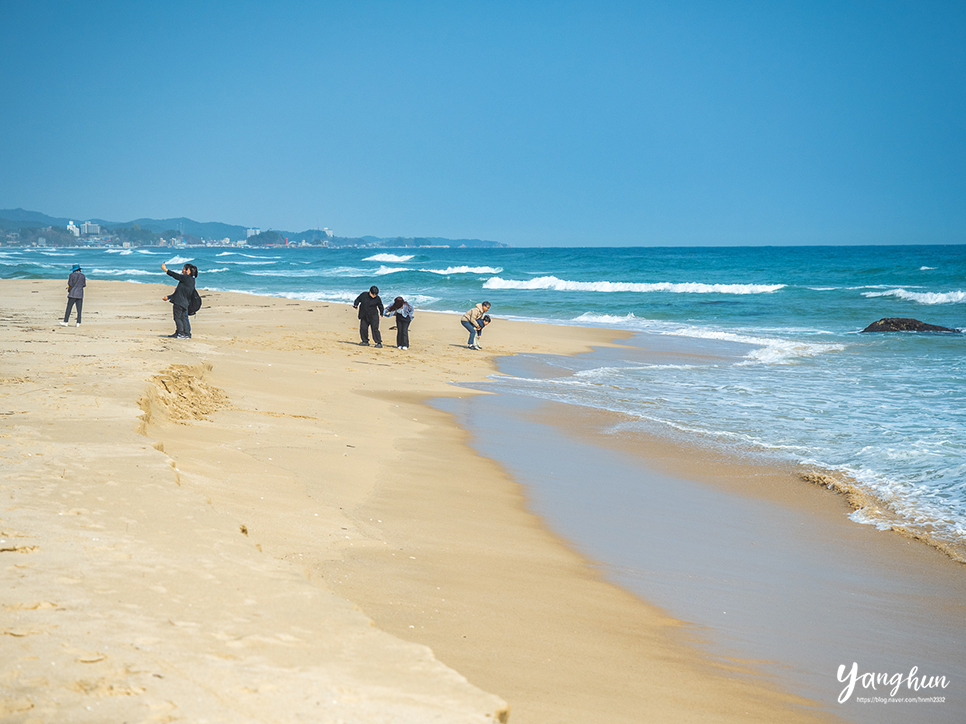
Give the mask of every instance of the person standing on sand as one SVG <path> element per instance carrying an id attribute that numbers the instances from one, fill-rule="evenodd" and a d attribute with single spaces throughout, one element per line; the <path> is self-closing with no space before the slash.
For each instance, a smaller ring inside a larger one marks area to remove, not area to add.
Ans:
<path id="1" fill-rule="evenodd" d="M 162 263 L 162 270 L 172 277 L 178 280 L 178 286 L 173 294 L 163 297 L 163 301 L 169 301 L 173 306 L 173 315 L 176 326 L 176 332 L 168 337 L 182 339 L 191 339 L 187 318 L 187 311 L 195 291 L 197 271 L 197 267 L 190 264 L 184 264 L 181 274 L 167 269 L 166 264 Z"/>
<path id="2" fill-rule="evenodd" d="M 72 308 L 76 305 L 77 314 L 76 319 L 76 327 L 80 327 L 81 323 L 84 289 L 86 285 L 86 278 L 79 265 L 74 264 L 67 283 L 68 295 L 67 307 L 61 326 L 68 326 L 69 319 Z"/>
<path id="3" fill-rule="evenodd" d="M 414 315 L 414 308 L 400 296 L 397 296 L 392 305 L 386 309 L 384 314 L 388 317 L 395 314 L 396 327 L 396 336 L 397 348 L 404 350 L 408 350 L 409 346 L 409 337 L 408 333 L 409 327 Z"/>
<path id="4" fill-rule="evenodd" d="M 364 292 L 357 297 L 353 304 L 354 309 L 358 309 L 358 316 L 360 320 L 360 330 L 361 346 L 369 346 L 369 328 L 371 327 L 373 340 L 376 348 L 382 348 L 381 334 L 379 330 L 379 320 L 384 311 L 384 307 L 377 286 L 371 286 L 368 292 Z"/>
<path id="5" fill-rule="evenodd" d="M 491 305 L 488 301 L 484 301 L 468 311 L 461 317 L 461 324 L 469 333 L 468 347 L 471 349 L 482 349 L 476 342 L 476 338 L 481 332 L 486 323 L 481 323 L 481 320 L 489 309 Z"/>

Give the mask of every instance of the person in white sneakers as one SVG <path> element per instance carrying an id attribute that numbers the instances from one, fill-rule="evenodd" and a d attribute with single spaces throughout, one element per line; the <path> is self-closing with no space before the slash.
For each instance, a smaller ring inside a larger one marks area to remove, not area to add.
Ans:
<path id="1" fill-rule="evenodd" d="M 487 300 L 476 305 L 462 316 L 461 321 L 462 325 L 469 333 L 468 347 L 472 349 L 480 349 L 476 341 L 476 338 L 482 330 L 485 325 L 481 320 L 490 308 L 490 304 Z"/>
<path id="2" fill-rule="evenodd" d="M 414 308 L 402 296 L 397 296 L 392 304 L 385 309 L 384 316 L 388 317 L 395 314 L 395 324 L 397 348 L 403 350 L 408 350 L 409 346 L 409 327 L 414 316 Z"/>
<path id="3" fill-rule="evenodd" d="M 478 350 L 482 350 L 481 340 L 483 329 L 491 323 L 491 318 L 489 315 L 485 315 L 478 320 L 479 329 L 476 333 L 476 344 L 471 348 Z"/>
<path id="4" fill-rule="evenodd" d="M 82 309 L 83 303 L 84 289 L 86 285 L 86 278 L 79 265 L 74 264 L 67 283 L 68 295 L 67 308 L 61 326 L 68 326 L 71 310 L 75 305 L 77 310 L 76 323 L 77 327 L 81 326 Z"/>

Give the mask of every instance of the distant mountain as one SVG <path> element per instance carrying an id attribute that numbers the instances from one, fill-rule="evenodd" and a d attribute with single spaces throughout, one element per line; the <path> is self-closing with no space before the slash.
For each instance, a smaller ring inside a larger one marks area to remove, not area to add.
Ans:
<path id="1" fill-rule="evenodd" d="M 39 212 L 29 211 L 20 208 L 9 210 L 0 210 L 0 228 L 11 229 L 16 229 L 26 227 L 65 226 L 70 219 L 62 219 L 48 216 Z"/>
<path id="2" fill-rule="evenodd" d="M 79 225 L 86 220 L 110 229 L 138 227 L 159 234 L 176 230 L 188 236 L 206 240 L 220 240 L 226 238 L 235 241 L 247 238 L 247 227 L 217 222 L 198 222 L 184 217 L 163 219 L 140 218 L 125 222 L 120 222 L 88 217 L 54 217 L 38 212 L 19 208 L 0 210 L 0 229 L 15 230 L 23 228 L 66 227 L 70 220 Z M 398 237 L 382 238 L 373 236 L 355 237 L 328 237 L 323 231 L 317 229 L 295 232 L 272 230 L 272 240 L 277 235 L 292 242 L 304 240 L 314 243 L 322 241 L 334 246 L 413 247 L 427 247 L 436 246 L 486 248 L 502 248 L 507 246 L 498 242 L 475 239 L 460 239 L 454 240 L 437 237 Z"/>
<path id="3" fill-rule="evenodd" d="M 159 220 L 146 218 L 137 219 L 123 224 L 108 222 L 95 222 L 110 227 L 122 226 L 129 227 L 136 224 L 143 228 L 160 233 L 171 230 L 178 230 L 195 237 L 214 240 L 222 239 L 227 237 L 233 240 L 246 239 L 247 227 L 217 222 L 199 222 L 186 218 L 185 217 Z"/>
<path id="4" fill-rule="evenodd" d="M 199 222 L 186 218 L 156 219 L 142 218 L 124 222 L 113 221 L 90 217 L 53 217 L 42 213 L 19 209 L 0 210 L 0 228 L 14 229 L 26 227 L 32 228 L 50 226 L 65 227 L 71 219 L 78 225 L 86 220 L 108 228 L 130 228 L 137 225 L 144 229 L 159 233 L 176 230 L 195 237 L 209 239 L 221 239 L 227 237 L 233 240 L 246 238 L 246 227 L 215 222 Z"/>

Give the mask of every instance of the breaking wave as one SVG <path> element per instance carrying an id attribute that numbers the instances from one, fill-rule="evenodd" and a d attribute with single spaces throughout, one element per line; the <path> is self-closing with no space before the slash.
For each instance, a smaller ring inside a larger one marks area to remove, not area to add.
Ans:
<path id="1" fill-rule="evenodd" d="M 784 288 L 784 284 L 767 285 L 753 284 L 724 284 L 684 283 L 631 283 L 602 281 L 590 282 L 583 282 L 563 280 L 553 276 L 545 276 L 526 281 L 510 280 L 493 277 L 484 282 L 483 288 L 490 289 L 543 290 L 566 291 L 652 293 L 657 292 L 684 293 L 753 294 L 771 293 Z"/>
<path id="2" fill-rule="evenodd" d="M 962 303 L 966 302 L 966 292 L 962 291 L 958 291 L 943 293 L 921 292 L 911 292 L 901 288 L 882 292 L 863 292 L 862 295 L 869 298 L 889 296 L 928 305 Z"/>
<path id="3" fill-rule="evenodd" d="M 366 258 L 362 261 L 393 262 L 407 262 L 414 258 L 415 255 L 396 255 L 387 253 L 385 254 L 376 254 Z"/>
<path id="4" fill-rule="evenodd" d="M 468 273 L 475 274 L 498 274 L 504 270 L 500 267 L 489 267 L 483 266 L 479 267 L 461 266 L 451 266 L 444 269 L 421 269 L 418 271 L 443 275 L 447 275 Z"/>

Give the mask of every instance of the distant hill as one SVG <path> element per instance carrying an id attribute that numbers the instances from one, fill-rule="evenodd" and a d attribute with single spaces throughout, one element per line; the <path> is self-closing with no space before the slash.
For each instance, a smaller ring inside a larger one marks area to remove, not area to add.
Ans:
<path id="1" fill-rule="evenodd" d="M 235 240 L 246 238 L 247 227 L 216 222 L 199 222 L 186 218 L 157 219 L 143 218 L 120 222 L 90 217 L 54 217 L 38 212 L 21 209 L 0 210 L 0 228 L 15 229 L 27 227 L 31 228 L 51 226 L 65 227 L 71 219 L 78 225 L 86 220 L 108 228 L 130 228 L 136 225 L 143 229 L 159 233 L 174 230 L 178 230 L 190 236 L 207 239 L 222 239 L 226 237 Z"/>
<path id="2" fill-rule="evenodd" d="M 96 223 L 108 229 L 131 228 L 135 227 L 158 234 L 177 230 L 188 236 L 204 240 L 220 240 L 226 237 L 233 241 L 246 239 L 248 227 L 218 222 L 198 222 L 184 217 L 164 219 L 141 218 L 123 222 L 112 221 L 90 217 L 53 217 L 40 212 L 18 209 L 0 209 L 0 229 L 11 231 L 27 228 L 66 227 L 69 221 L 79 224 L 85 221 Z M 281 230 L 272 230 L 270 235 L 264 232 L 251 243 L 275 243 L 280 238 L 295 242 L 303 240 L 313 243 L 324 242 L 331 246 L 366 246 L 390 248 L 395 247 L 426 247 L 437 246 L 483 248 L 502 248 L 507 246 L 499 242 L 476 239 L 449 239 L 437 237 L 396 237 L 384 238 L 372 236 L 356 237 L 329 237 L 321 230 L 315 229 L 296 232 Z"/>

